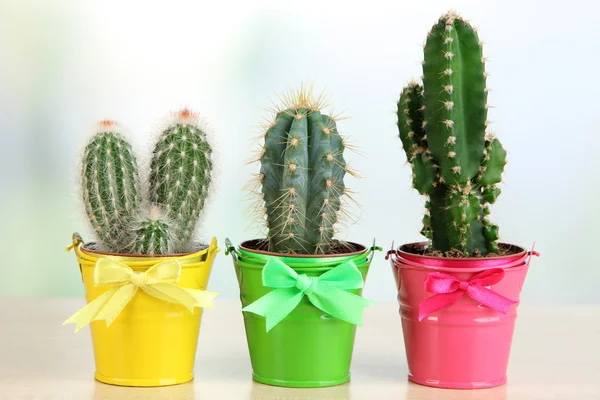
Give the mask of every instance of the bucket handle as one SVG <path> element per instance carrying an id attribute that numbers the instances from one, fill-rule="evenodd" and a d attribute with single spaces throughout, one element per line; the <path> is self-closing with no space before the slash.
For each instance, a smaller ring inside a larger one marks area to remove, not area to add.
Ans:
<path id="1" fill-rule="evenodd" d="M 386 261 L 392 258 L 392 263 L 394 267 L 396 266 L 397 258 L 397 251 L 395 248 L 395 241 L 393 241 L 391 245 L 391 249 L 386 252 L 385 259 Z M 393 272 L 397 275 L 396 276 L 397 289 L 400 290 L 401 283 L 401 279 L 400 268 L 392 268 L 396 271 Z M 393 259 L 392 256 L 396 256 Z"/>
<path id="2" fill-rule="evenodd" d="M 368 263 L 369 263 L 373 260 L 376 251 L 383 251 L 383 248 L 379 246 L 376 245 L 376 240 L 374 237 L 372 246 L 368 249 L 368 253 L 366 258 Z"/>
<path id="3" fill-rule="evenodd" d="M 391 249 L 386 252 L 385 259 L 386 261 L 390 259 L 392 256 L 396 256 L 396 257 L 391 260 L 395 263 L 395 258 L 397 258 L 397 250 L 395 248 L 395 241 L 393 241 L 391 245 Z"/>
<path id="4" fill-rule="evenodd" d="M 80 245 L 84 243 L 84 242 L 80 234 L 76 232 L 74 232 L 72 236 L 72 244 L 67 247 L 66 250 L 68 252 L 74 249 L 77 253 Z M 77 262 L 80 270 L 81 279 L 83 284 L 83 273 L 81 263 Z"/>
<path id="5" fill-rule="evenodd" d="M 230 254 L 231 254 L 234 259 L 239 259 L 241 255 L 229 238 L 225 238 L 225 254 L 226 256 Z"/>
<path id="6" fill-rule="evenodd" d="M 213 237 L 210 243 L 208 248 L 209 252 L 207 259 L 207 263 L 212 263 L 216 256 L 220 250 L 218 246 L 216 237 Z"/>
<path id="7" fill-rule="evenodd" d="M 528 266 L 529 266 L 533 257 L 534 256 L 539 257 L 541 254 L 537 251 L 535 251 L 535 248 L 536 242 L 534 241 L 530 251 L 527 251 L 527 254 L 528 258 L 526 264 Z"/>

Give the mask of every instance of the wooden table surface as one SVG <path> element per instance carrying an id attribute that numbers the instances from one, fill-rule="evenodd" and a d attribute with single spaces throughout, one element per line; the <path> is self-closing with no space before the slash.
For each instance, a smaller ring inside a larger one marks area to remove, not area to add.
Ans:
<path id="1" fill-rule="evenodd" d="M 395 303 L 383 303 L 367 308 L 363 327 L 359 328 L 355 345 L 351 382 L 340 386 L 320 389 L 286 389 L 254 383 L 251 379 L 251 370 L 239 302 L 231 300 L 216 300 L 216 309 L 205 311 L 199 342 L 195 368 L 196 378 L 191 383 L 163 388 L 127 388 L 102 384 L 93 379 L 94 366 L 89 329 L 85 328 L 75 335 L 72 325 L 62 326 L 62 321 L 85 304 L 79 299 L 14 299 L 0 299 L 0 400 L 68 400 L 72 399 L 119 400 L 206 400 L 253 399 L 276 400 L 325 400 L 360 399 L 368 400 L 437 399 L 551 400 L 555 399 L 600 400 L 600 306 L 591 306 L 534 308 L 520 307 L 508 374 L 508 384 L 497 388 L 471 391 L 433 389 L 409 383 L 406 378 L 407 372 L 400 321 Z"/>

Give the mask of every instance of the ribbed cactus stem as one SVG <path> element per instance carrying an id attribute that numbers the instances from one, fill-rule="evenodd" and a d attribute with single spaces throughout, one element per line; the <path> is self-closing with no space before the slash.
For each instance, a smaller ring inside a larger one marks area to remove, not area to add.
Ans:
<path id="1" fill-rule="evenodd" d="M 400 136 L 403 146 L 413 170 L 413 187 L 424 195 L 430 194 L 434 189 L 439 179 L 438 173 L 439 167 L 428 148 L 427 133 L 426 135 L 427 123 L 424 116 L 425 107 L 423 104 L 423 86 L 412 80 L 402 92 L 398 104 L 398 125 L 401 126 L 400 132 Z"/>
<path id="2" fill-rule="evenodd" d="M 172 223 L 173 248 L 177 251 L 188 248 L 207 197 L 212 179 L 212 149 L 207 137 L 206 131 L 198 115 L 185 109 L 171 115 L 173 116 L 162 132 L 153 152 L 149 184 L 150 190 L 150 201 L 164 209 Z"/>
<path id="3" fill-rule="evenodd" d="M 83 203 L 89 220 L 99 239 L 106 249 L 113 252 L 125 252 L 131 241 L 131 233 L 123 228 L 131 224 L 141 200 L 137 162 L 130 145 L 122 136 L 122 128 L 115 122 L 106 120 L 99 123 L 96 132 L 86 147 L 82 158 L 81 177 L 81 186 Z"/>
<path id="4" fill-rule="evenodd" d="M 489 212 L 488 203 L 494 203 L 500 192 L 498 185 L 506 162 L 506 153 L 499 141 L 490 135 L 486 138 L 487 116 L 487 97 L 485 65 L 480 41 L 475 30 L 454 12 L 449 12 L 441 17 L 429 33 L 424 49 L 423 84 L 412 82 L 402 91 L 398 104 L 398 126 L 403 146 L 413 170 L 413 185 L 421 194 L 428 196 L 427 213 L 423 219 L 423 235 L 432 240 L 432 248 L 444 252 L 455 249 L 468 254 L 477 253 L 497 252 L 498 227 L 490 223 L 487 216 Z"/>
<path id="5" fill-rule="evenodd" d="M 487 113 L 487 97 L 485 69 L 481 46 L 477 33 L 469 24 L 453 12 L 444 15 L 432 29 L 427 38 L 424 50 L 423 77 L 425 113 L 427 127 L 429 149 L 440 165 L 440 175 L 447 184 L 465 184 L 478 175 L 484 148 Z"/>
<path id="6" fill-rule="evenodd" d="M 160 210 L 157 206 L 152 206 L 149 217 L 145 218 L 141 221 L 135 231 L 134 246 L 134 251 L 138 254 L 153 255 L 168 254 L 172 253 L 171 242 L 170 228 L 168 223 L 162 219 Z"/>
<path id="7" fill-rule="evenodd" d="M 415 81 L 411 81 L 403 90 L 400 97 L 397 110 L 398 122 L 403 128 L 400 132 L 400 137 L 408 159 L 411 161 L 416 153 L 427 149 L 426 124 L 424 114 L 425 107 L 423 104 L 423 86 Z"/>
<path id="8" fill-rule="evenodd" d="M 329 252 L 333 243 L 334 225 L 338 223 L 342 197 L 345 193 L 344 177 L 347 171 L 347 165 L 343 155 L 345 148 L 343 140 L 338 131 L 334 118 L 321 113 L 319 101 L 312 99 L 310 93 L 301 90 L 296 97 L 289 101 L 284 110 L 277 113 L 276 118 L 265 134 L 264 150 L 260 160 L 261 164 L 260 179 L 267 216 L 269 247 L 271 251 L 282 253 L 323 254 Z"/>
<path id="9" fill-rule="evenodd" d="M 421 231 L 420 233 L 428 239 L 431 240 L 433 237 L 433 233 L 431 223 L 431 210 L 430 212 L 431 205 L 430 201 L 427 201 L 425 206 L 426 208 L 425 214 L 423 217 L 422 222 L 423 226 Z"/>

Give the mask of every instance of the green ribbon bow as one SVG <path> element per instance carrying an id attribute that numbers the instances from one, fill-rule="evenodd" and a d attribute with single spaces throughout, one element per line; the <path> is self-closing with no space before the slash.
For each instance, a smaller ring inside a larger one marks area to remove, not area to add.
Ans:
<path id="1" fill-rule="evenodd" d="M 263 285 L 274 289 L 256 301 L 241 310 L 263 316 L 266 320 L 266 331 L 268 332 L 294 310 L 299 304 L 305 295 L 314 306 L 336 318 L 340 319 L 355 325 L 362 325 L 362 316 L 364 308 L 374 303 L 374 302 L 349 292 L 348 290 L 363 288 L 364 282 L 361 274 L 352 260 L 343 263 L 319 276 L 308 276 L 304 274 L 299 274 L 278 258 L 269 258 L 262 272 Z"/>

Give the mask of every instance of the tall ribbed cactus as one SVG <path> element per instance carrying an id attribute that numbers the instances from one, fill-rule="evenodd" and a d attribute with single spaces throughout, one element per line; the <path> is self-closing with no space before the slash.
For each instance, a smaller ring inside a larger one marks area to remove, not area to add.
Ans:
<path id="1" fill-rule="evenodd" d="M 151 203 L 159 206 L 165 210 L 168 216 L 172 220 L 173 246 L 176 252 L 189 247 L 189 242 L 192 236 L 209 192 L 209 188 L 212 178 L 212 149 L 198 115 L 185 109 L 171 115 L 172 119 L 162 132 L 153 152 L 149 183 L 150 199 Z"/>
<path id="2" fill-rule="evenodd" d="M 287 99 L 283 110 L 276 113 L 275 119 L 267 130 L 265 136 L 265 142 L 260 159 L 261 167 L 259 176 L 267 219 L 269 250 L 278 253 L 327 254 L 331 250 L 334 233 L 334 225 L 338 223 L 342 197 L 345 193 L 344 177 L 348 169 L 343 153 L 345 149 L 344 141 L 340 135 L 333 117 L 322 114 L 322 97 L 313 100 L 311 91 L 303 88 L 296 94 Z"/>
<path id="3" fill-rule="evenodd" d="M 101 121 L 95 134 L 86 147 L 83 155 L 81 175 L 82 197 L 86 212 L 100 242 L 106 250 L 119 253 L 136 253 L 149 255 L 191 251 L 194 246 L 191 239 L 208 194 L 212 171 L 212 150 L 207 140 L 198 115 L 186 109 L 174 114 L 166 129 L 162 131 L 152 157 L 148 189 L 149 200 L 142 201 L 142 192 L 136 159 L 129 144 L 122 136 L 121 127 L 113 121 Z"/>
<path id="4" fill-rule="evenodd" d="M 423 220 L 423 234 L 431 240 L 433 249 L 444 252 L 455 249 L 467 254 L 498 252 L 498 227 L 488 220 L 489 211 L 488 203 L 494 203 L 500 192 L 499 184 L 506 161 L 506 152 L 498 140 L 490 134 L 486 136 L 487 118 L 487 96 L 485 64 L 481 43 L 475 30 L 454 12 L 449 12 L 441 17 L 428 35 L 424 50 L 423 83 L 411 82 L 402 91 L 398 104 L 398 126 L 403 147 L 412 166 L 414 188 L 430 199 L 426 202 L 427 212 Z"/>
<path id="5" fill-rule="evenodd" d="M 112 121 L 104 120 L 97 125 L 96 132 L 85 148 L 81 166 L 81 189 L 84 207 L 90 222 L 100 240 L 108 250 L 118 252 L 126 251 L 132 239 L 131 233 L 122 227 L 131 225 L 141 202 L 141 193 L 136 159 L 128 142 L 123 138 L 121 126 Z"/>

